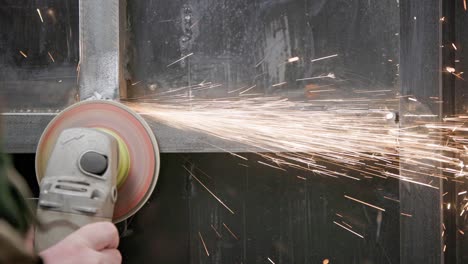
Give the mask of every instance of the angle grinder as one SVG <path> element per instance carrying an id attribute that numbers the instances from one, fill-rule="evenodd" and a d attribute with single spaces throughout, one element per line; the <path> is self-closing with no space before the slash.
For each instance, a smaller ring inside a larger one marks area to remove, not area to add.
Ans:
<path id="1" fill-rule="evenodd" d="M 124 220 L 136 213 L 146 202 L 154 189 L 159 173 L 159 148 L 153 132 L 143 118 L 124 105 L 113 101 L 98 100 L 80 102 L 64 110 L 51 121 L 41 136 L 36 153 L 36 174 L 40 187 L 40 193 L 37 209 L 37 215 L 42 224 L 42 228 L 37 228 L 35 236 L 35 247 L 38 252 L 55 244 L 80 227 L 89 223 L 101 221 L 112 221 L 116 223 Z"/>

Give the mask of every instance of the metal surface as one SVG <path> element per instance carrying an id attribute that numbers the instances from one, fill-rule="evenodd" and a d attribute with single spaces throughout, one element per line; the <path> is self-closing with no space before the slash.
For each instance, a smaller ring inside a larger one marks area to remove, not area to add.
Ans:
<path id="1" fill-rule="evenodd" d="M 75 102 L 78 93 L 76 77 L 77 73 L 76 69 L 78 61 L 78 1 L 72 0 L 55 1 L 49 0 L 34 2 L 27 0 L 0 0 L 0 98 L 2 111 L 21 111 L 26 112 L 36 110 L 44 111 L 61 109 Z M 42 22 L 38 14 L 38 9 L 42 15 Z M 24 53 L 27 57 L 23 56 L 20 51 Z"/>
<path id="2" fill-rule="evenodd" d="M 383 195 L 394 198 L 398 198 L 398 181 L 378 179 L 362 182 L 318 176 L 293 169 L 284 172 L 258 164 L 259 157 L 251 153 L 241 153 L 248 161 L 226 154 L 162 154 L 161 175 L 153 196 L 142 210 L 121 227 L 123 234 L 120 246 L 125 263 L 143 263 L 150 261 L 165 263 L 269 263 L 268 258 L 277 263 L 322 263 L 326 258 L 332 263 L 399 263 L 399 202 L 383 199 Z M 377 210 L 351 202 L 342 196 L 346 194 L 356 196 L 385 208 L 380 226 Z M 195 180 L 194 175 L 233 210 L 233 214 L 220 204 Z M 344 221 L 353 226 L 353 230 L 366 237 L 362 239 L 334 224 L 333 221 Z M 208 256 L 200 238 L 200 233 L 206 245 Z M 297 179 L 296 175 L 304 176 L 306 180 Z M 239 161 L 246 166 L 239 166 Z M 184 166 L 191 172 L 185 171 Z"/>
<path id="3" fill-rule="evenodd" d="M 401 127 L 409 127 L 420 121 L 416 118 L 406 117 L 407 114 L 433 114 L 438 116 L 442 114 L 441 104 L 433 101 L 429 97 L 441 98 L 442 94 L 441 77 L 441 29 L 440 24 L 441 8 L 439 0 L 425 1 L 423 5 L 419 0 L 400 1 L 401 7 L 401 72 L 401 91 L 402 97 L 400 107 Z M 443 190 L 441 180 L 434 179 L 433 185 L 441 188 L 437 190 L 430 189 L 400 181 L 400 212 L 414 216 L 410 219 L 402 215 L 400 221 L 400 263 L 443 263 L 443 256 L 442 252 L 443 244 L 441 236 L 442 231 L 442 217 L 441 202 Z M 422 182 L 430 182 L 429 172 L 424 171 L 425 174 L 412 175 L 414 180 Z M 405 95 L 417 98 L 418 102 L 411 102 Z M 409 169 L 403 165 L 399 175 L 405 175 L 404 169 Z M 402 146 L 402 158 L 405 158 L 404 150 L 405 146 Z"/>
<path id="4" fill-rule="evenodd" d="M 143 119 L 137 114 L 122 104 L 111 101 L 97 100 L 90 100 L 78 103 L 66 109 L 53 119 L 49 124 L 42 135 L 36 153 L 36 176 L 39 183 L 46 174 L 46 170 L 49 166 L 49 159 L 54 158 L 52 150 L 63 131 L 70 128 L 97 128 L 109 130 L 118 135 L 126 144 L 130 158 L 130 168 L 128 176 L 123 184 L 119 187 L 118 191 L 119 195 L 115 206 L 113 218 L 114 222 L 119 222 L 129 217 L 138 211 L 145 203 L 151 194 L 156 184 L 158 178 L 160 162 L 159 159 L 159 149 L 155 138 L 152 131 Z"/>
<path id="5" fill-rule="evenodd" d="M 233 142 L 224 141 L 202 133 L 181 130 L 157 123 L 149 119 L 146 119 L 157 138 L 161 153 L 176 153 L 191 152 L 198 153 L 231 151 L 232 152 L 245 152 L 260 151 L 259 149 L 249 146 L 243 145 Z M 35 153 L 42 132 L 48 124 L 57 114 L 55 113 L 26 113 L 22 114 L 18 113 L 5 113 L 0 115 L 5 124 L 3 133 L 5 141 L 5 148 L 8 153 Z"/>
<path id="6" fill-rule="evenodd" d="M 122 66 L 124 59 L 124 23 L 126 23 L 125 0 L 100 0 L 98 5 L 94 0 L 79 0 L 79 7 L 80 60 L 79 65 L 79 87 L 80 100 L 85 100 L 98 94 L 104 98 L 111 99 L 119 99 L 121 95 L 119 91 L 125 91 L 124 71 Z"/>
<path id="7" fill-rule="evenodd" d="M 129 65 L 133 85 L 128 87 L 129 98 L 152 98 L 160 100 L 177 95 L 193 96 L 199 98 L 241 97 L 247 94 L 268 95 L 279 95 L 302 99 L 349 98 L 355 89 L 372 90 L 398 90 L 399 37 L 399 6 L 396 0 L 369 1 L 323 0 L 308 1 L 294 0 L 254 0 L 220 1 L 202 0 L 176 1 L 155 0 L 148 2 L 129 1 L 128 8 L 132 37 Z M 333 72 L 336 77 L 302 81 L 297 79 L 326 75 Z M 308 91 L 321 90 L 325 86 L 328 92 L 314 93 Z M 335 54 L 332 58 L 316 61 L 312 60 Z M 297 61 L 289 63 L 289 59 L 297 57 Z M 201 89 L 196 85 L 207 84 Z M 242 93 L 248 88 L 252 88 L 248 92 Z"/>

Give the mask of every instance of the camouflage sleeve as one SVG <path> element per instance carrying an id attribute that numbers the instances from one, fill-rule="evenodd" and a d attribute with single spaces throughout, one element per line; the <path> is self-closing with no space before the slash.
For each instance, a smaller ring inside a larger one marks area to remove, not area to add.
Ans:
<path id="1" fill-rule="evenodd" d="M 8 223 L 0 218 L 0 263 L 5 263 L 32 264 L 36 264 L 43 263 L 39 257 L 28 251 L 25 245 L 24 238 Z"/>
<path id="2" fill-rule="evenodd" d="M 0 148 L 0 264 L 7 263 L 15 263 L 26 264 L 41 263 L 39 257 L 28 251 L 25 242 L 25 238 L 27 233 L 30 229 L 35 221 L 34 215 L 31 204 L 24 197 L 31 197 L 28 189 L 22 178 L 12 167 L 7 155 L 3 153 Z"/>
<path id="3" fill-rule="evenodd" d="M 31 197 L 27 187 L 23 180 L 13 168 L 7 156 L 0 151 L 0 219 L 4 220 L 8 223 L 22 235 L 24 236 L 29 229 L 34 219 L 34 214 L 30 203 L 24 197 Z"/>

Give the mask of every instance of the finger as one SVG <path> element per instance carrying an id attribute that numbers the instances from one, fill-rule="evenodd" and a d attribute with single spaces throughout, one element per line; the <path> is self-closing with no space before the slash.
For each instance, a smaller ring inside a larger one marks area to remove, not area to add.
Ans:
<path id="1" fill-rule="evenodd" d="M 118 247 L 119 243 L 119 238 L 118 231 L 114 224 L 107 222 L 97 222 L 84 226 L 75 232 L 74 234 L 80 237 L 89 247 L 98 251 L 105 249 L 114 249 Z"/>
<path id="2" fill-rule="evenodd" d="M 102 263 L 111 264 L 121 264 L 122 260 L 122 257 L 120 251 L 116 249 L 106 249 L 102 251 L 101 250 L 101 255 Z"/>

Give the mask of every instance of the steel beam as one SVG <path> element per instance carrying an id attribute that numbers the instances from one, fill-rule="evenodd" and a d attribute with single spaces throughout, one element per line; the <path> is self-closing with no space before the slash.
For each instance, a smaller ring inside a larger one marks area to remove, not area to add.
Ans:
<path id="1" fill-rule="evenodd" d="M 401 91 L 402 97 L 400 107 L 401 127 L 411 127 L 419 121 L 406 114 L 431 114 L 439 116 L 443 113 L 441 105 L 431 101 L 430 97 L 441 96 L 442 89 L 441 62 L 441 28 L 440 24 L 441 10 L 440 0 L 427 0 L 422 5 L 420 0 L 405 0 L 400 2 L 400 65 Z M 412 174 L 412 180 L 420 182 L 428 182 L 433 181 L 432 185 L 439 189 L 428 188 L 400 180 L 400 209 L 401 213 L 413 215 L 410 219 L 402 215 L 400 219 L 400 263 L 443 263 L 442 240 L 442 214 L 441 205 L 443 188 L 441 180 L 429 176 L 431 172 L 423 171 L 427 174 Z M 407 176 L 410 170 L 421 171 L 421 169 L 402 163 L 400 175 Z M 401 151 L 400 159 L 404 160 L 406 156 L 405 146 L 403 145 Z M 411 96 L 417 98 L 419 102 L 413 103 L 404 96 Z"/>
<path id="2" fill-rule="evenodd" d="M 151 126 L 158 141 L 159 146 L 161 153 L 201 153 L 232 152 L 260 152 L 263 150 L 250 146 L 243 145 L 235 142 L 226 141 L 204 134 L 191 131 L 186 131 L 170 127 L 147 119 L 148 124 Z M 8 153 L 34 153 L 41 135 L 49 122 L 55 117 L 56 113 L 5 113 L 0 115 L 5 125 L 3 133 L 4 133 L 5 147 Z"/>
<path id="3" fill-rule="evenodd" d="M 88 0 L 79 0 L 79 32 L 80 52 L 79 75 L 79 88 L 80 100 L 84 100 L 95 96 L 110 99 L 118 99 L 122 96 L 125 96 L 125 84 L 122 64 L 124 56 L 125 34 L 125 29 L 124 24 L 126 20 L 125 1 L 121 0 L 102 0 L 98 1 Z"/>

